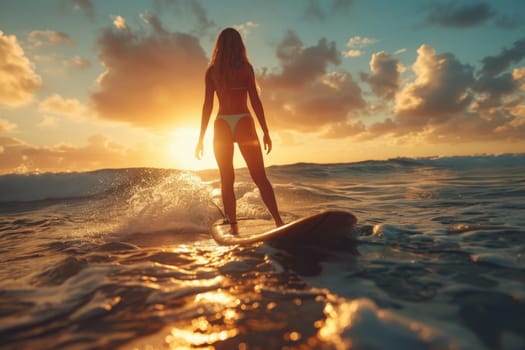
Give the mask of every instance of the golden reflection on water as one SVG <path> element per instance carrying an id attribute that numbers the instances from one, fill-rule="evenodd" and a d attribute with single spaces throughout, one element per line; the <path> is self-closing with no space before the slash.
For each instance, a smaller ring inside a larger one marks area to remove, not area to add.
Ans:
<path id="1" fill-rule="evenodd" d="M 350 339 L 345 339 L 340 336 L 345 327 L 351 327 L 353 320 L 354 313 L 355 313 L 359 306 L 357 303 L 344 304 L 337 309 L 335 308 L 333 304 L 329 302 L 325 305 L 324 312 L 326 319 L 322 324 L 316 322 L 315 326 L 320 326 L 318 333 L 318 338 L 322 341 L 330 343 L 338 350 L 350 349 L 352 347 L 352 343 Z"/>
<path id="2" fill-rule="evenodd" d="M 210 291 L 197 294 L 194 299 L 194 303 L 203 306 L 203 310 L 211 311 L 216 310 L 212 323 L 209 315 L 203 315 L 192 320 L 190 325 L 186 327 L 177 326 L 172 328 L 169 335 L 167 335 L 165 340 L 170 349 L 214 349 L 213 344 L 220 341 L 224 341 L 239 334 L 239 329 L 235 326 L 235 322 L 240 317 L 236 309 L 241 303 L 239 299 L 225 291 L 220 290 L 216 291 Z"/>
<path id="3" fill-rule="evenodd" d="M 220 290 L 218 291 L 212 291 L 198 294 L 195 298 L 195 303 L 203 303 L 201 302 L 208 303 L 219 303 L 225 306 L 231 305 L 236 307 L 240 302 L 240 300 L 230 294 L 229 294 Z"/>
<path id="4" fill-rule="evenodd" d="M 207 333 L 181 329 L 177 328 L 173 328 L 170 334 L 166 338 L 166 342 L 170 349 L 204 349 L 214 349 L 213 343 L 226 340 L 235 336 L 239 333 L 239 329 L 220 330 L 220 329 L 208 331 Z M 212 328 L 219 328 L 221 327 L 215 326 Z"/>
<path id="5" fill-rule="evenodd" d="M 203 273 L 180 283 L 175 280 L 161 286 L 160 290 L 151 296 L 149 300 L 160 317 L 165 317 L 172 320 L 162 331 L 134 343 L 133 349 L 213 349 L 218 346 L 222 348 L 233 346 L 233 349 L 248 349 L 253 340 L 251 334 L 259 334 L 262 338 L 254 341 L 265 343 L 274 349 L 277 345 L 284 349 L 289 345 L 293 348 L 301 344 L 307 348 L 314 348 L 320 344 L 318 332 L 323 325 L 322 320 L 315 325 L 305 320 L 295 319 L 300 308 L 305 307 L 305 301 L 298 295 L 294 297 L 271 288 L 272 277 L 261 273 L 254 273 L 249 284 L 245 285 L 244 276 L 238 280 L 237 273 L 247 268 L 245 264 L 237 264 L 239 257 L 231 248 L 214 247 L 210 249 L 204 245 L 198 248 L 181 246 L 167 250 L 175 254 L 181 259 L 187 259 L 190 264 Z M 167 292 L 182 299 L 178 309 L 163 305 Z M 324 300 L 319 300 L 306 300 L 306 307 L 319 311 L 318 317 L 324 319 L 322 309 L 318 304 L 324 305 Z M 212 275 L 214 265 L 223 268 L 227 275 Z M 143 277 L 143 281 L 154 286 L 160 282 L 153 278 Z M 174 266 L 172 269 L 186 273 L 190 269 L 186 266 L 179 267 Z M 271 296 L 263 295 L 268 287 Z M 265 256 L 264 262 L 269 265 L 271 261 Z M 233 271 L 233 277 L 226 273 Z M 164 264 L 163 268 L 171 268 Z"/>

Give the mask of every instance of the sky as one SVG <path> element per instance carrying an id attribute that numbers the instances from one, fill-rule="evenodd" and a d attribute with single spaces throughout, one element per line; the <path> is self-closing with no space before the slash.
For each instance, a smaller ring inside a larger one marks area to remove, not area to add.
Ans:
<path id="1" fill-rule="evenodd" d="M 241 32 L 254 69 L 273 143 L 273 151 L 264 158 L 266 166 L 301 162 L 334 163 L 394 158 L 513 153 L 525 153 L 525 20 L 519 15 L 525 13 L 524 0 L 428 0 L 271 0 L 259 1 L 225 0 L 0 0 L 0 174 L 19 173 L 85 171 L 106 168 L 149 167 L 197 170 L 216 167 L 211 147 L 213 118 L 206 134 L 204 160 L 195 160 L 194 149 L 198 138 L 204 91 L 204 74 L 218 33 L 225 27 L 234 27 Z M 245 166 L 238 150 L 235 155 L 235 166 Z"/>

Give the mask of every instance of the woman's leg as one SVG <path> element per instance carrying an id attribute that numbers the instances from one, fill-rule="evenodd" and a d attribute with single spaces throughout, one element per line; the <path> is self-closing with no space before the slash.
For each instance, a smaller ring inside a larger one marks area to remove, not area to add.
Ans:
<path id="1" fill-rule="evenodd" d="M 263 201 L 273 218 L 277 226 L 284 225 L 279 213 L 274 192 L 271 184 L 266 175 L 261 149 L 255 130 L 252 117 L 248 117 L 240 120 L 237 125 L 235 132 L 237 141 L 242 155 L 245 160 L 252 178 L 259 189 Z"/>
<path id="2" fill-rule="evenodd" d="M 219 168 L 221 180 L 221 190 L 223 205 L 226 217 L 232 223 L 236 223 L 236 200 L 234 190 L 234 178 L 233 155 L 234 150 L 233 139 L 229 126 L 224 120 L 216 119 L 214 125 L 214 137 L 213 141 L 215 157 Z"/>

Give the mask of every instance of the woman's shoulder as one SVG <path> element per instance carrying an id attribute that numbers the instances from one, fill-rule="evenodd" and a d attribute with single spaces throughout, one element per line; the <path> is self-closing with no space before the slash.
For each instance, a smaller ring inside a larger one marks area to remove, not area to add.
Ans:
<path id="1" fill-rule="evenodd" d="M 206 70 L 206 71 L 205 75 L 207 79 L 213 79 L 213 78 L 216 74 L 216 70 L 213 65 L 210 65 Z"/>

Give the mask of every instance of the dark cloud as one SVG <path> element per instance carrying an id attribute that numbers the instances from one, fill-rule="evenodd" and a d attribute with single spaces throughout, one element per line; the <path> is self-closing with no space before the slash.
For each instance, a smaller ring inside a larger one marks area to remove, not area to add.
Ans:
<path id="1" fill-rule="evenodd" d="M 493 108 L 501 105 L 501 99 L 516 92 L 519 87 L 518 82 L 515 81 L 511 73 L 506 73 L 496 76 L 481 76 L 476 82 L 473 89 L 480 94 L 478 101 L 479 107 L 484 108 Z"/>
<path id="2" fill-rule="evenodd" d="M 481 71 L 482 75 L 489 76 L 494 76 L 499 74 L 509 68 L 511 64 L 519 63 L 525 56 L 525 38 L 523 38 L 514 42 L 512 48 L 506 48 L 502 49 L 498 55 L 494 56 L 489 56 L 482 59 L 482 67 Z"/>
<path id="3" fill-rule="evenodd" d="M 320 39 L 316 46 L 308 47 L 304 47 L 302 43 L 295 33 L 289 31 L 277 48 L 276 54 L 281 63 L 281 71 L 277 74 L 270 74 L 263 76 L 267 82 L 281 87 L 294 88 L 298 88 L 310 83 L 325 73 L 329 64 L 337 65 L 340 64 L 340 54 L 336 48 L 335 42 L 329 42 L 324 38 Z"/>
<path id="4" fill-rule="evenodd" d="M 463 28 L 472 27 L 485 24 L 491 22 L 496 26 L 503 29 L 514 29 L 520 26 L 523 22 L 517 17 L 499 13 L 486 2 L 477 2 L 463 3 L 456 1 L 450 1 L 446 3 L 432 3 L 429 8 L 429 12 L 426 19 L 426 23 L 443 27 Z"/>
<path id="5" fill-rule="evenodd" d="M 332 15 L 344 12 L 350 8 L 354 0 L 334 0 L 326 7 L 328 1 L 309 0 L 303 14 L 303 18 L 308 21 L 325 21 L 327 17 L 330 13 Z M 325 7 L 322 6 L 325 5 Z"/>
<path id="6" fill-rule="evenodd" d="M 505 29 L 515 29 L 519 27 L 523 24 L 522 19 L 521 21 L 519 17 L 513 17 L 505 15 L 500 15 L 495 20 L 495 25 L 499 27 Z"/>
<path id="7" fill-rule="evenodd" d="M 309 20 L 324 20 L 326 16 L 324 10 L 322 9 L 320 4 L 318 0 L 309 0 L 308 5 L 305 10 L 304 15 L 304 19 Z"/>
<path id="8" fill-rule="evenodd" d="M 430 12 L 427 18 L 427 22 L 431 24 L 447 27 L 458 27 L 458 28 L 475 26 L 483 23 L 492 18 L 496 15 L 495 11 L 485 2 L 476 3 L 458 4 L 458 2 L 452 1 L 447 3 L 439 3 L 431 5 Z"/>
<path id="9" fill-rule="evenodd" d="M 99 78 L 99 90 L 91 94 L 92 107 L 101 118 L 125 122 L 142 127 L 154 128 L 164 126 L 175 126 L 183 124 L 193 124 L 199 119 L 202 96 L 199 92 L 204 91 L 203 78 L 207 63 L 207 58 L 197 38 L 187 34 L 167 32 L 156 17 L 152 16 L 147 19 L 154 29 L 150 34 L 136 33 L 130 30 L 125 31 L 105 30 L 98 40 L 99 56 L 106 70 Z"/>
<path id="10" fill-rule="evenodd" d="M 519 63 L 525 56 L 525 38 L 514 42 L 512 48 L 503 48 L 498 55 L 488 56 L 481 60 L 482 66 L 479 73 L 479 77 L 474 87 L 475 90 L 481 95 L 478 102 L 478 108 L 493 108 L 501 105 L 503 98 L 511 95 L 519 90 L 519 84 L 508 70 L 515 64 Z"/>
<path id="11" fill-rule="evenodd" d="M 399 88 L 400 80 L 400 75 L 403 68 L 400 62 L 394 57 L 383 52 L 380 52 L 373 54 L 370 62 L 371 74 L 363 73 L 361 75 L 361 79 L 369 84 L 374 94 L 387 100 L 393 99 Z"/>
<path id="12" fill-rule="evenodd" d="M 272 124 L 279 127 L 305 131 L 318 131 L 320 127 L 327 126 L 336 122 L 345 122 L 350 112 L 364 108 L 365 104 L 359 86 L 354 82 L 350 73 L 342 70 L 336 71 L 329 71 L 329 66 L 337 66 L 340 62 L 340 53 L 337 49 L 334 42 L 329 42 L 325 39 L 320 39 L 315 46 L 305 47 L 296 34 L 289 32 L 278 46 L 276 52 L 281 64 L 279 71 L 270 73 L 264 71 L 258 77 L 265 102 L 265 106 Z"/>
<path id="13" fill-rule="evenodd" d="M 191 2 L 191 8 L 193 12 L 196 17 L 199 28 L 199 35 L 204 35 L 208 34 L 210 30 L 216 27 L 215 21 L 210 20 L 205 9 L 198 1 L 195 0 Z"/>
<path id="14" fill-rule="evenodd" d="M 216 31 L 217 26 L 215 22 L 209 18 L 206 8 L 197 0 L 154 0 L 153 5 L 154 5 L 155 13 L 160 14 L 170 11 L 176 16 L 182 17 L 195 16 L 197 27 L 194 33 L 199 36 L 206 36 L 212 34 L 212 31 Z"/>
<path id="15" fill-rule="evenodd" d="M 146 14 L 141 16 L 143 20 L 151 26 L 155 34 L 159 35 L 160 37 L 168 34 L 168 32 L 164 27 L 164 26 L 158 17 L 158 16 L 150 14 Z"/>

